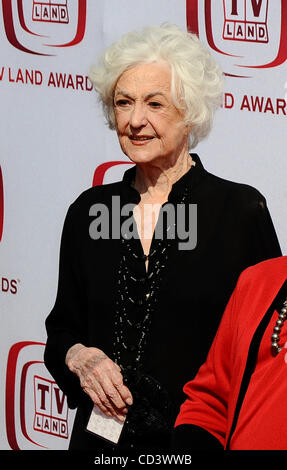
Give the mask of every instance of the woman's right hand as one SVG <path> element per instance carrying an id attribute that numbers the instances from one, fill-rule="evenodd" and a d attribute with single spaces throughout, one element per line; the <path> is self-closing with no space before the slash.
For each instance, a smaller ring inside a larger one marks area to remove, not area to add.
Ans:
<path id="1" fill-rule="evenodd" d="M 115 417 L 123 422 L 128 411 L 127 405 L 132 405 L 133 401 L 131 393 L 123 382 L 123 378 L 120 367 L 114 362 L 100 349 L 93 347 L 86 347 L 81 344 L 76 344 L 69 349 L 66 356 L 66 363 L 69 369 L 79 377 L 81 386 L 103 413 L 110 417 Z"/>

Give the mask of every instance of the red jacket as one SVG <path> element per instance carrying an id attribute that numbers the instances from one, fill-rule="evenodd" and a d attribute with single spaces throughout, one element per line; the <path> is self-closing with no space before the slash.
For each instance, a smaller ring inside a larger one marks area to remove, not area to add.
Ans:
<path id="1" fill-rule="evenodd" d="M 233 450 L 287 450 L 287 444 L 287 319 L 283 325 L 280 335 L 281 352 L 275 357 L 271 355 L 271 336 L 280 310 L 287 297 L 287 256 L 262 262 L 245 270 L 241 275 L 227 306 L 219 328 L 207 358 L 195 378 L 184 386 L 184 391 L 188 397 L 181 407 L 175 426 L 183 424 L 192 424 L 206 430 L 218 439 L 224 447 Z M 202 334 L 204 333 L 204 320 Z"/>

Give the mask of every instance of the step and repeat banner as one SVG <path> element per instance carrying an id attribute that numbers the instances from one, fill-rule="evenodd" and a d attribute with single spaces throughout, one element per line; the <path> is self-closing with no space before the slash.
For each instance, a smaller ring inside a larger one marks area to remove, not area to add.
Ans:
<path id="1" fill-rule="evenodd" d="M 44 321 L 54 303 L 57 285 L 59 248 L 62 226 L 68 206 L 79 194 L 90 186 L 118 180 L 130 163 L 120 150 L 115 133 L 107 127 L 88 76 L 89 70 L 104 48 L 125 32 L 152 24 L 156 25 L 169 21 L 195 32 L 220 64 L 225 74 L 225 90 L 223 106 L 217 113 L 212 134 L 196 148 L 207 170 L 224 178 L 255 186 L 266 198 L 283 252 L 287 255 L 287 160 L 286 156 L 287 94 L 287 2 L 283 0 L 148 0 L 141 2 L 130 0 L 1 0 L 0 5 L 0 133 L 0 236 L 1 386 L 0 417 L 1 421 L 0 448 L 6 450 L 67 449 L 75 412 L 68 409 L 65 397 L 45 368 L 43 358 L 46 336 Z"/>

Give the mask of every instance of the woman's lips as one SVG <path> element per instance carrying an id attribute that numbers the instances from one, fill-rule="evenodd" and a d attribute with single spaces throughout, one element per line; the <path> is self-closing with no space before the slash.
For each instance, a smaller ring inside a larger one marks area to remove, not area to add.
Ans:
<path id="1" fill-rule="evenodd" d="M 129 136 L 130 141 L 135 145 L 143 145 L 149 142 L 154 139 L 154 136 L 136 136 L 130 135 L 132 136 Z"/>

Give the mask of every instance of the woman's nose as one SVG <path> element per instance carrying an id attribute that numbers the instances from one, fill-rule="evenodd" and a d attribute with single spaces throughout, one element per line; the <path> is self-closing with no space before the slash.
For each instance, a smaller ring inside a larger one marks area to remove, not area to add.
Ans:
<path id="1" fill-rule="evenodd" d="M 146 125 L 147 123 L 146 108 L 144 104 L 142 103 L 135 103 L 130 116 L 130 125 L 134 128 L 138 128 Z"/>

